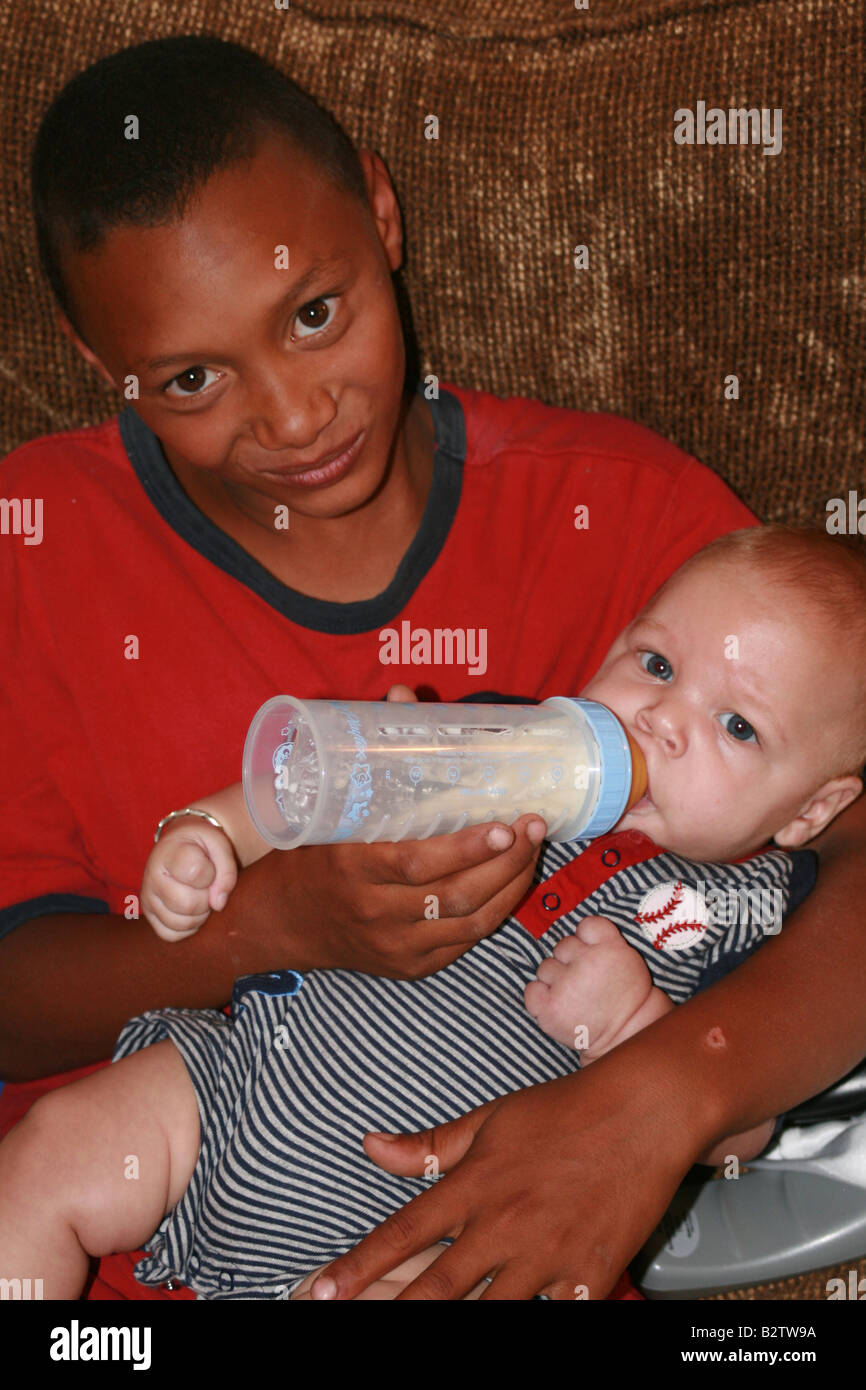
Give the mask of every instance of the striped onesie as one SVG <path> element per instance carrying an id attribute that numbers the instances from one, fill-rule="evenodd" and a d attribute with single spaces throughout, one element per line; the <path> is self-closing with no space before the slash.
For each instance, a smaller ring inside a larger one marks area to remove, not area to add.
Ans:
<path id="1" fill-rule="evenodd" d="M 566 1075 L 579 1067 L 576 1051 L 548 1037 L 526 1010 L 522 996 L 544 958 L 589 915 L 608 916 L 645 959 L 655 983 L 679 1004 L 746 957 L 812 887 L 817 859 L 811 851 L 768 850 L 736 864 L 696 864 L 660 849 L 639 832 L 628 831 L 566 845 L 543 844 L 531 892 L 498 930 L 434 976 L 415 981 L 390 980 L 345 970 L 284 971 L 238 979 L 229 1012 L 168 1009 L 148 1012 L 124 1026 L 113 1060 L 170 1037 L 192 1076 L 201 1122 L 201 1151 L 187 1190 L 153 1235 L 135 1276 L 149 1286 L 176 1278 L 207 1299 L 285 1299 L 311 1270 L 333 1260 L 436 1179 L 388 1175 L 367 1158 L 360 1142 L 367 1131 L 416 1131 L 450 1120 L 505 1093 Z M 676 927 L 683 915 L 694 920 L 697 899 L 704 902 L 706 925 Z M 770 923 L 753 908 L 759 900 L 775 907 Z"/>

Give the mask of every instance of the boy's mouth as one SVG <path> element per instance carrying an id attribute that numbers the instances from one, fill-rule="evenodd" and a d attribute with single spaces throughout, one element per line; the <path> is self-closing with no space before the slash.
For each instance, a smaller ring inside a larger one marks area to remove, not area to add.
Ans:
<path id="1" fill-rule="evenodd" d="M 330 484 L 342 477 L 352 465 L 360 452 L 365 436 L 365 431 L 361 431 L 348 442 L 315 463 L 281 470 L 271 470 L 263 471 L 262 475 L 280 483 L 314 488 Z"/>

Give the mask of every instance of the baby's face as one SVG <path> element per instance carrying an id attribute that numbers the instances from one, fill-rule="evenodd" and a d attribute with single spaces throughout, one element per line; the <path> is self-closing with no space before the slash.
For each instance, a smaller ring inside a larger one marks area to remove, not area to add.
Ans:
<path id="1" fill-rule="evenodd" d="M 708 559 L 675 576 L 614 643 L 598 673 L 581 694 L 604 703 L 616 713 L 645 753 L 649 793 L 619 822 L 618 829 L 639 829 L 661 846 L 699 861 L 733 859 L 763 844 L 797 817 L 824 780 L 833 732 L 842 727 L 851 693 L 838 652 L 838 638 L 822 630 L 821 620 L 811 605 L 786 604 L 779 586 L 769 586 L 751 567 L 738 570 L 731 560 Z"/>

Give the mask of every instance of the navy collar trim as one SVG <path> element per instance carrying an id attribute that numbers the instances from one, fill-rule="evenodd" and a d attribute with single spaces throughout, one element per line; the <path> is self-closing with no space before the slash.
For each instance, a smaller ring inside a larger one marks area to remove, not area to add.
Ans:
<path id="1" fill-rule="evenodd" d="M 438 398 L 429 402 L 435 430 L 435 447 L 431 488 L 419 528 L 387 588 L 373 598 L 341 604 L 309 597 L 283 584 L 232 538 L 218 528 L 187 496 L 170 467 L 158 438 L 130 406 L 118 416 L 120 434 L 131 464 L 150 501 L 170 527 L 205 558 L 254 592 L 273 608 L 299 626 L 315 631 L 343 635 L 358 634 L 389 625 L 401 612 L 438 557 L 446 541 L 460 501 L 466 448 L 465 421 L 461 404 L 453 394 L 442 389 Z M 424 394 L 420 383 L 415 393 Z"/>

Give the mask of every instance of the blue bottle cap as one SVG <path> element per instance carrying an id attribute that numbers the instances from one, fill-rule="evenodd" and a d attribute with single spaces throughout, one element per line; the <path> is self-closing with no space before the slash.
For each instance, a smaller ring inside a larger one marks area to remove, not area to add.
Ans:
<path id="1" fill-rule="evenodd" d="M 552 697 L 542 703 L 578 706 L 589 726 L 598 746 L 600 773 L 598 795 L 589 821 L 570 840 L 596 838 L 606 833 L 620 820 L 624 812 L 632 784 L 632 758 L 625 730 L 614 714 L 605 706 L 597 702 L 576 697 Z"/>

